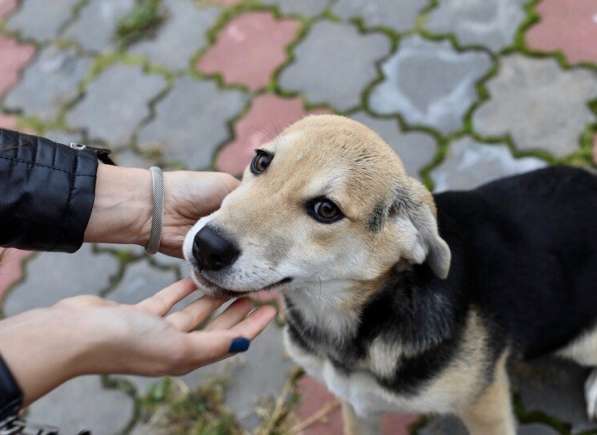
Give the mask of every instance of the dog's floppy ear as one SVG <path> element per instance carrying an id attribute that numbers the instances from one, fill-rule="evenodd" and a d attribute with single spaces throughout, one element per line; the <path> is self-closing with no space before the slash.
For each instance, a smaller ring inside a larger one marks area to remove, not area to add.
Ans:
<path id="1" fill-rule="evenodd" d="M 439 235 L 437 222 L 435 205 L 431 194 L 420 182 L 413 178 L 409 177 L 402 181 L 397 189 L 393 212 L 397 214 L 400 219 L 406 220 L 409 228 L 415 233 L 409 245 L 408 259 L 418 264 L 427 263 L 436 276 L 442 279 L 447 277 L 450 269 L 451 257 L 451 252 L 447 244 Z"/>

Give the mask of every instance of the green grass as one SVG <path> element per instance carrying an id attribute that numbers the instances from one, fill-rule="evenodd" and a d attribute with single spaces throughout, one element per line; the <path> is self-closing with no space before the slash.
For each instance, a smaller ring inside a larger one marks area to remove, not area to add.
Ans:
<path id="1" fill-rule="evenodd" d="M 121 48 L 124 48 L 141 39 L 153 34 L 163 21 L 165 17 L 164 13 L 161 7 L 161 0 L 138 0 L 136 6 L 125 16 L 120 19 L 116 31 L 116 38 Z"/>

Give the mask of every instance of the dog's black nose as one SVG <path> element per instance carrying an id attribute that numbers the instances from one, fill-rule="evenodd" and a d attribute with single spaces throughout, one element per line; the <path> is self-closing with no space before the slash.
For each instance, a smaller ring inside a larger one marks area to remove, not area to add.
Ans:
<path id="1" fill-rule="evenodd" d="M 240 250 L 230 241 L 220 234 L 210 226 L 206 225 L 196 235 L 194 239 L 193 250 L 193 256 L 197 262 L 198 267 L 202 270 L 211 271 L 217 271 L 233 264 L 240 255 Z"/>

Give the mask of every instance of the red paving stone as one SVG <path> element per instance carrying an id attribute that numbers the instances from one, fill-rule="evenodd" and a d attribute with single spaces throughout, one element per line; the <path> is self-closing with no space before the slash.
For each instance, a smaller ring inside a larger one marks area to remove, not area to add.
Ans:
<path id="1" fill-rule="evenodd" d="M 1 114 L 0 112 L 0 128 L 10 129 L 15 130 L 17 126 L 17 118 L 11 115 Z"/>
<path id="2" fill-rule="evenodd" d="M 586 61 L 591 62 L 597 62 L 597 11 L 597 0 L 543 0 L 536 8 L 541 17 L 540 22 L 529 30 L 526 35 L 527 44 L 531 49 L 549 52 L 559 50 L 563 52 L 570 63 L 574 63 Z"/>
<path id="3" fill-rule="evenodd" d="M 310 113 L 324 113 L 320 110 L 308 112 L 304 109 L 302 101 L 298 98 L 285 99 L 271 94 L 265 94 L 257 97 L 253 100 L 250 108 L 246 115 L 235 124 L 235 139 L 224 147 L 217 159 L 217 165 L 218 169 L 237 175 L 241 173 L 252 158 L 255 148 L 271 140 L 286 127 Z"/>
<path id="4" fill-rule="evenodd" d="M 23 272 L 22 263 L 24 259 L 31 255 L 31 252 L 14 249 L 8 249 L 0 248 L 0 300 L 2 300 L 6 294 L 7 290 L 14 284 L 20 280 Z"/>
<path id="5" fill-rule="evenodd" d="M 18 0 L 0 0 L 0 19 L 2 19 L 8 17 L 16 8 L 18 4 Z"/>
<path id="6" fill-rule="evenodd" d="M 0 57 L 0 97 L 13 86 L 18 82 L 20 72 L 31 59 L 35 51 L 35 47 L 32 45 L 20 43 L 14 39 L 0 35 L 0 53 L 3 53 Z"/>
<path id="7" fill-rule="evenodd" d="M 300 422 L 307 419 L 336 401 L 335 397 L 320 383 L 305 375 L 299 382 L 298 389 L 301 398 L 295 413 Z M 341 435 L 343 430 L 341 406 L 338 406 L 323 419 L 307 427 L 302 433 L 304 435 Z M 405 414 L 387 414 L 382 419 L 382 435 L 409 435 L 408 429 L 418 418 L 417 416 Z"/>
<path id="8" fill-rule="evenodd" d="M 287 60 L 286 48 L 295 37 L 300 26 L 298 21 L 290 19 L 276 20 L 269 12 L 251 12 L 239 16 L 226 25 L 219 34 L 215 43 L 199 60 L 197 64 L 198 71 L 208 74 L 221 74 L 226 84 L 243 84 L 253 91 L 261 88 L 268 84 L 275 69 Z"/>

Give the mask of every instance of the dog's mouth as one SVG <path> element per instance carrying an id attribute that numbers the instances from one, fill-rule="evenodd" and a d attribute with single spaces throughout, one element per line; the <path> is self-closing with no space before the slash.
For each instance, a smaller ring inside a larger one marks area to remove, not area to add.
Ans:
<path id="1" fill-rule="evenodd" d="M 247 296 L 252 299 L 265 301 L 270 300 L 275 296 L 275 292 L 283 288 L 284 286 L 292 281 L 292 277 L 287 277 L 268 285 L 258 289 L 245 291 L 231 290 L 222 287 L 203 275 L 197 268 L 193 268 L 192 274 L 196 283 L 208 290 L 214 296 L 220 296 L 232 298 Z"/>

